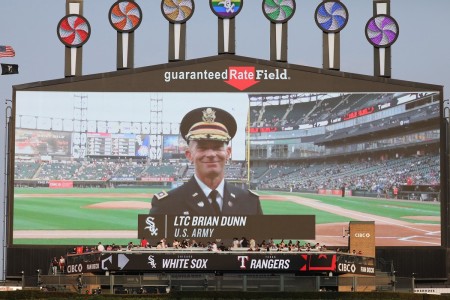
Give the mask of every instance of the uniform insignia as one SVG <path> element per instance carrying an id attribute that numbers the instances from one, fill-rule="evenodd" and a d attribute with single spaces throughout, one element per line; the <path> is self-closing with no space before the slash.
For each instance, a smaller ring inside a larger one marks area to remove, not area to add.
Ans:
<path id="1" fill-rule="evenodd" d="M 233 206 L 233 203 L 230 201 L 228 201 L 228 206 L 231 207 Z"/>
<path id="2" fill-rule="evenodd" d="M 235 194 L 231 193 L 230 192 L 231 197 L 236 198 Z"/>
<path id="3" fill-rule="evenodd" d="M 256 193 L 249 189 L 248 190 L 249 192 L 254 195 L 259 197 L 259 194 Z"/>
<path id="4" fill-rule="evenodd" d="M 197 192 L 193 194 L 192 197 L 194 197 L 198 196 L 198 193 Z"/>
<path id="5" fill-rule="evenodd" d="M 196 204 L 200 207 L 204 207 L 204 205 L 205 205 L 203 201 L 201 201 Z"/>
<path id="6" fill-rule="evenodd" d="M 215 121 L 216 115 L 215 116 L 216 111 L 215 111 L 211 108 L 206 108 L 208 109 L 201 111 L 203 112 L 203 116 L 202 118 L 204 122 L 209 123 L 213 123 Z"/>
<path id="7" fill-rule="evenodd" d="M 168 193 L 164 191 L 162 191 L 160 192 L 156 194 L 155 193 L 155 197 L 159 200 L 160 200 L 168 196 Z"/>

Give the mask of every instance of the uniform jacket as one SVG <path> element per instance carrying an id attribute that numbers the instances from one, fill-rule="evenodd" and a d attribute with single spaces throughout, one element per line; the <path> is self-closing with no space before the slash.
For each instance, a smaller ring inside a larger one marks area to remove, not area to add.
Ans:
<path id="1" fill-rule="evenodd" d="M 213 215 L 214 211 L 212 206 L 197 183 L 193 176 L 189 181 L 181 186 L 168 192 L 162 192 L 155 195 L 152 200 L 152 207 L 149 214 L 185 215 Z M 262 211 L 259 200 L 259 196 L 248 190 L 243 190 L 225 182 L 222 212 L 222 215 L 261 215 Z"/>

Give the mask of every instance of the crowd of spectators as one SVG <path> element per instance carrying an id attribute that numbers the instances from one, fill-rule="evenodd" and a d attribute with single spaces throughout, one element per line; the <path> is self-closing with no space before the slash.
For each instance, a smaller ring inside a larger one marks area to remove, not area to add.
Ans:
<path id="1" fill-rule="evenodd" d="M 80 180 L 105 180 L 111 177 L 117 169 L 116 164 L 108 160 L 93 160 L 82 163 L 81 167 L 78 169 L 76 171 L 72 178 L 67 179 Z"/>
<path id="2" fill-rule="evenodd" d="M 58 161 L 60 160 L 37 162 L 15 161 L 15 179 L 55 180 L 72 180 L 103 181 L 115 178 L 124 179 L 135 179 L 145 177 L 162 177 L 164 178 L 177 177 L 181 166 L 175 163 L 159 163 L 144 164 L 140 162 L 127 160 L 121 161 L 114 161 L 107 159 L 91 159 L 93 160 L 75 161 Z"/>
<path id="3" fill-rule="evenodd" d="M 383 160 L 372 160 L 348 162 L 327 162 L 314 164 L 306 163 L 293 164 L 291 161 L 288 165 L 272 165 L 267 168 L 265 173 L 258 178 L 253 178 L 259 182 L 259 187 L 265 189 L 289 189 L 313 191 L 320 189 L 340 189 L 344 183 L 348 189 L 355 190 L 362 190 L 376 192 L 379 190 L 391 189 L 395 186 L 397 187 L 408 184 L 425 185 L 438 185 L 440 182 L 440 163 L 439 154 L 431 155 L 415 156 Z"/>
<path id="4" fill-rule="evenodd" d="M 184 164 L 172 163 L 163 163 L 157 162 L 144 165 L 136 162 L 114 162 L 107 160 L 93 160 L 84 162 L 70 161 L 64 161 L 34 162 L 15 162 L 15 179 L 57 180 L 99 180 L 103 181 L 113 178 L 117 178 L 121 179 L 128 178 L 134 179 L 147 177 L 170 178 L 175 178 L 179 177 L 188 178 L 193 174 L 193 166 L 189 166 L 182 172 Z M 226 166 L 226 179 L 242 179 L 244 171 L 242 162 L 234 162 Z"/>
<path id="5" fill-rule="evenodd" d="M 15 162 L 15 178 L 18 179 L 28 179 L 33 178 L 34 174 L 36 174 L 37 171 L 40 166 L 40 164 L 36 162 L 31 162 L 25 161 L 23 162 Z"/>
<path id="6" fill-rule="evenodd" d="M 257 167 L 251 169 L 251 181 L 257 184 L 258 188 L 265 189 L 277 189 L 307 191 L 315 191 L 319 189 L 340 189 L 344 183 L 348 189 L 377 192 L 407 184 L 408 179 L 417 185 L 438 185 L 440 181 L 440 160 L 438 154 L 429 154 L 395 158 L 383 160 L 356 160 L 351 162 L 335 161 L 326 161 L 319 163 L 285 161 Z M 194 172 L 193 166 L 173 163 L 153 163 L 149 165 L 145 165 L 134 162 L 115 162 L 101 161 L 71 162 L 43 162 L 39 163 L 21 162 L 16 162 L 16 179 L 55 180 L 61 179 L 70 180 L 100 180 L 104 181 L 113 178 L 129 178 L 136 179 L 144 177 L 168 177 L 188 179 Z M 245 165 L 241 162 L 234 162 L 227 166 L 225 176 L 227 180 L 233 179 L 240 180 L 246 176 Z"/>
<path id="7" fill-rule="evenodd" d="M 61 180 L 71 178 L 81 166 L 81 163 L 77 162 L 65 161 L 63 162 L 43 162 L 37 172 L 34 176 L 35 179 L 46 180 Z"/>
<path id="8" fill-rule="evenodd" d="M 131 242 L 124 246 L 114 244 L 108 245 L 104 245 L 100 242 L 95 246 L 75 247 L 69 254 L 73 255 L 78 254 L 99 253 L 104 251 L 108 251 L 159 250 L 175 251 L 180 250 L 192 250 L 218 252 L 225 251 L 260 251 L 283 252 L 313 252 L 336 251 L 342 251 L 339 249 L 328 249 L 328 247 L 317 242 L 305 242 L 289 240 L 289 241 L 283 239 L 278 241 L 272 239 L 264 240 L 258 243 L 252 238 L 248 239 L 245 237 L 239 238 L 235 237 L 232 241 L 224 242 L 220 240 L 212 241 L 197 241 L 193 239 L 184 239 L 182 240 L 174 239 L 171 243 L 164 238 L 152 245 L 143 237 L 138 245 Z"/>
<path id="9" fill-rule="evenodd" d="M 394 100 L 392 94 L 347 94 L 315 101 L 302 102 L 279 105 L 274 105 L 252 106 L 250 117 L 251 127 L 265 127 L 288 126 L 298 125 L 302 123 L 307 122 L 312 124 L 318 122 L 344 116 L 347 112 L 355 111 L 367 107 L 371 107 L 375 105 L 382 105 Z"/>
<path id="10" fill-rule="evenodd" d="M 242 180 L 246 174 L 245 169 L 245 165 L 241 162 L 232 162 L 226 166 L 224 175 L 226 180 Z M 195 171 L 194 166 L 195 165 L 189 165 L 186 170 L 183 174 L 182 176 L 183 180 L 188 180 L 193 176 Z"/>

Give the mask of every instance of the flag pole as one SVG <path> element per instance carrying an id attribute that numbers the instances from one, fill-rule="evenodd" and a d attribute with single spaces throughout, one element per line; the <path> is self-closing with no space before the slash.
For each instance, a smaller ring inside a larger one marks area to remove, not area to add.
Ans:
<path id="1" fill-rule="evenodd" d="M 9 160 L 10 162 L 9 155 L 10 157 L 9 146 L 10 126 L 12 107 L 7 103 L 11 101 L 11 105 L 13 100 L 5 99 L 5 138 L 4 142 L 5 144 L 4 149 L 5 157 L 4 164 L 5 162 L 4 171 L 4 193 L 1 218 L 2 218 L 3 228 L 1 232 L 2 240 L 2 246 L 0 251 L 1 265 L 0 281 L 5 281 L 6 277 L 7 245 L 7 241 L 8 215 L 7 211 L 8 205 L 8 194 L 11 194 L 7 184 L 10 180 L 9 175 Z"/>

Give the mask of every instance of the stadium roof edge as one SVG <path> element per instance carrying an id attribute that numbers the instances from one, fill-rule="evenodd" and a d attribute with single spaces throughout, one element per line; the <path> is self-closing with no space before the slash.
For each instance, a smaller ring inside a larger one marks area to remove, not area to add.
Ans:
<path id="1" fill-rule="evenodd" d="M 98 92 L 102 91 L 133 92 L 152 92 L 203 91 L 240 92 L 229 84 L 224 84 L 224 80 L 209 80 L 205 86 L 205 79 L 187 80 L 172 80 L 168 83 L 163 76 L 168 72 L 227 72 L 229 67 L 243 66 L 255 67 L 256 70 L 263 68 L 269 72 L 273 72 L 277 69 L 286 70 L 290 80 L 259 80 L 265 84 L 255 84 L 244 90 L 252 93 L 263 92 L 331 92 L 373 92 L 406 91 L 417 92 L 426 90 L 443 91 L 443 86 L 431 84 L 338 71 L 306 66 L 227 54 L 154 65 L 122 70 L 71 77 L 14 85 L 12 90 L 49 91 Z M 291 84 L 294 79 L 296 84 Z"/>

